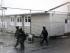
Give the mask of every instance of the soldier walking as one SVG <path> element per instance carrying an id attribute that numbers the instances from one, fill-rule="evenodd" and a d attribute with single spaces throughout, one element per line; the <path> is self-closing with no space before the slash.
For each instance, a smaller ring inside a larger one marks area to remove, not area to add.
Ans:
<path id="1" fill-rule="evenodd" d="M 20 45 L 21 49 L 25 50 L 24 49 L 24 43 L 26 39 L 26 37 L 25 33 L 22 29 L 21 27 L 19 31 L 20 31 L 20 32 L 19 36 L 20 35 L 19 39 L 20 37 L 19 41 L 20 39 Z"/>
<path id="2" fill-rule="evenodd" d="M 15 48 L 20 44 L 21 51 L 23 49 L 24 51 L 24 41 L 26 40 L 26 36 L 24 31 L 23 31 L 21 27 L 19 30 L 19 27 L 16 27 L 17 30 L 16 31 L 15 36 L 17 40 L 15 47 Z"/>
<path id="3" fill-rule="evenodd" d="M 16 40 L 15 48 L 18 46 L 19 42 L 19 27 L 17 25 L 15 35 L 17 42 Z"/>
<path id="4" fill-rule="evenodd" d="M 44 42 L 44 40 L 47 44 L 48 46 L 48 33 L 45 27 L 46 26 L 43 26 L 43 30 L 42 30 L 41 34 L 43 37 L 42 41 L 40 42 L 41 44 L 41 46 Z"/>

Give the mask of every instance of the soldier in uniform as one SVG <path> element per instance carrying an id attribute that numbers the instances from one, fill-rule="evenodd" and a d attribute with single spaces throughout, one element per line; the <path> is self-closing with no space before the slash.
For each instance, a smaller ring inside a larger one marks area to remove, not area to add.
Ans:
<path id="1" fill-rule="evenodd" d="M 24 41 L 26 40 L 26 36 L 24 31 L 23 31 L 21 27 L 19 30 L 19 27 L 16 27 L 17 31 L 16 29 L 15 36 L 17 40 L 15 47 L 17 47 L 20 43 L 20 48 L 23 49 L 24 49 Z"/>
<path id="2" fill-rule="evenodd" d="M 18 46 L 19 42 L 19 27 L 17 25 L 15 35 L 17 41 L 16 42 L 15 48 Z"/>
<path id="3" fill-rule="evenodd" d="M 41 34 L 43 37 L 42 41 L 40 42 L 41 44 L 41 46 L 44 42 L 45 40 L 48 46 L 48 33 L 45 27 L 46 26 L 43 26 L 43 30 L 42 30 Z"/>
<path id="4" fill-rule="evenodd" d="M 19 32 L 20 38 L 19 36 L 20 40 L 19 38 L 20 42 L 20 45 L 21 49 L 24 49 L 24 43 L 26 39 L 26 37 L 25 33 L 22 29 L 21 27 L 19 31 L 21 32 Z"/>

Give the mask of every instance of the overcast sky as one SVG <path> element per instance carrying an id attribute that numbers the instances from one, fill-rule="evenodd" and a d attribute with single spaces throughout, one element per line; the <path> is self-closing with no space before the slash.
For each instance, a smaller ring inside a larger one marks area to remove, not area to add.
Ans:
<path id="1" fill-rule="evenodd" d="M 1 0 L 3 1 L 2 5 L 4 6 L 17 8 L 29 9 L 38 10 L 46 10 L 46 11 L 54 7 L 66 2 L 70 0 Z M 1 1 L 0 0 L 0 2 L 1 2 Z"/>

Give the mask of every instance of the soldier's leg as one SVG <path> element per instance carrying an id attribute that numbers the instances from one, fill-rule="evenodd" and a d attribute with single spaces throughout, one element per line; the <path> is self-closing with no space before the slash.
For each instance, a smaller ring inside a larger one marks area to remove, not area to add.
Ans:
<path id="1" fill-rule="evenodd" d="M 44 37 L 40 43 L 42 45 L 44 42 Z"/>
<path id="2" fill-rule="evenodd" d="M 24 50 L 24 41 L 21 41 L 20 44 L 21 50 Z"/>
<path id="3" fill-rule="evenodd" d="M 45 40 L 48 46 L 48 39 L 46 37 Z"/>
<path id="4" fill-rule="evenodd" d="M 19 44 L 19 40 L 17 39 L 15 46 L 16 48 Z"/>

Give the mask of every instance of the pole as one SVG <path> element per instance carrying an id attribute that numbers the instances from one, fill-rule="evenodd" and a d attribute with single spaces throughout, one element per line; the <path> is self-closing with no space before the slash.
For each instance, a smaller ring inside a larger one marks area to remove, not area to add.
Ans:
<path id="1" fill-rule="evenodd" d="M 30 11 L 30 21 L 31 19 L 30 24 L 30 35 L 31 33 L 31 28 L 32 20 L 31 13 L 31 9 Z"/>
<path id="2" fill-rule="evenodd" d="M 22 21 L 23 31 L 24 29 L 24 16 L 22 16 Z"/>
<path id="3" fill-rule="evenodd" d="M 3 8 L 2 11 L 2 15 L 1 19 L 2 25 L 2 32 L 3 30 Z M 3 2 L 2 4 L 3 0 L 1 0 L 1 8 L 2 6 Z"/>
<path id="4" fill-rule="evenodd" d="M 1 20 L 2 23 L 1 26 L 2 24 L 1 31 L 3 31 L 3 10 L 2 8 L 2 13 Z M 4 0 L 1 0 L 1 7 L 2 7 L 3 1 Z"/>

